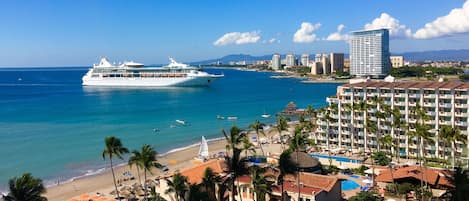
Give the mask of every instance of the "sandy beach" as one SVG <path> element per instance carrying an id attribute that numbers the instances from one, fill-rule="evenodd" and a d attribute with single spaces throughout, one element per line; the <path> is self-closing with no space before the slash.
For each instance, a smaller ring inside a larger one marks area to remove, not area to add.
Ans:
<path id="1" fill-rule="evenodd" d="M 85 194 L 96 195 L 98 192 L 109 198 L 113 197 L 108 194 L 114 189 L 114 184 L 112 178 L 112 174 L 109 168 L 106 172 L 91 176 L 82 178 L 55 186 L 48 187 L 45 195 L 49 201 L 62 201 Z M 194 165 L 193 162 L 198 153 L 199 146 L 197 146 L 177 151 L 158 157 L 158 161 L 169 168 L 169 173 L 186 168 Z M 127 164 L 113 169 L 115 170 L 116 180 L 123 177 L 123 172 L 130 171 L 133 176 L 134 174 L 136 179 L 125 181 L 121 184 L 126 185 L 131 185 L 138 182 L 137 170 L 134 165 L 131 169 Z M 221 139 L 208 142 L 210 154 L 216 154 L 221 151 L 225 151 L 225 146 L 226 144 L 224 139 Z M 281 151 L 280 144 L 270 144 L 268 145 L 263 145 L 264 151 L 272 153 Z M 154 170 L 152 175 L 148 173 L 148 178 L 154 178 L 158 176 L 163 176 L 164 172 L 160 170 Z M 276 135 L 276 132 L 269 132 L 265 131 L 266 135 L 269 136 Z M 141 173 L 141 178 L 143 183 L 143 173 Z M 255 150 L 260 154 L 260 149 Z M 124 161 L 115 161 L 121 163 Z M 177 162 L 174 165 L 174 160 Z M 250 136 L 256 136 L 251 134 Z"/>

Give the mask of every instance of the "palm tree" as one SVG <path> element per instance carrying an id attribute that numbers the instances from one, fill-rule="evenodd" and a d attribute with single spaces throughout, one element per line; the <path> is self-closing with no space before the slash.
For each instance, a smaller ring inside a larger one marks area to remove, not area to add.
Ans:
<path id="1" fill-rule="evenodd" d="M 391 135 L 389 134 L 387 134 L 385 135 L 379 139 L 379 145 L 383 147 L 387 152 L 388 150 L 391 154 L 390 149 L 393 145 L 393 139 Z"/>
<path id="2" fill-rule="evenodd" d="M 148 201 L 165 201 L 167 200 L 163 198 L 160 194 L 156 192 L 156 190 L 155 186 L 152 186 L 150 192 L 150 198 L 149 196 Z"/>
<path id="3" fill-rule="evenodd" d="M 128 164 L 131 169 L 132 167 L 132 165 L 136 165 L 137 173 L 140 186 L 142 186 L 140 172 L 140 165 L 142 157 L 141 153 L 139 151 L 135 150 L 134 149 L 131 153 L 131 155 L 128 160 Z"/>
<path id="4" fill-rule="evenodd" d="M 242 148 L 245 152 L 245 157 L 249 156 L 248 155 L 248 151 L 249 152 L 253 154 L 257 153 L 256 152 L 254 144 L 250 142 L 249 138 L 248 136 L 244 136 L 243 139 Z"/>
<path id="5" fill-rule="evenodd" d="M 467 201 L 468 197 L 467 198 L 467 194 L 469 191 L 469 170 L 464 170 L 460 167 L 456 167 L 455 171 L 455 175 L 454 175 L 452 180 L 451 181 L 455 187 L 455 188 L 450 191 L 451 193 L 451 201 Z"/>
<path id="6" fill-rule="evenodd" d="M 244 169 L 240 154 L 241 154 L 242 150 L 240 147 L 244 141 L 246 137 L 245 133 L 235 126 L 231 127 L 229 134 L 222 130 L 223 134 L 227 143 L 226 148 L 227 152 L 231 151 L 231 155 L 227 155 L 225 160 L 227 164 L 230 174 L 228 178 L 232 192 L 231 197 L 232 195 L 232 200 L 235 200 L 235 193 L 237 188 L 235 188 L 235 182 L 239 175 L 242 174 Z"/>
<path id="7" fill-rule="evenodd" d="M 290 139 L 289 148 L 290 149 L 295 152 L 296 152 L 296 161 L 299 161 L 299 152 L 305 150 L 307 146 L 313 143 L 309 138 L 308 140 L 308 136 L 304 135 L 301 131 L 302 131 L 302 127 L 298 126 L 295 129 L 295 131 L 294 136 Z M 300 200 L 300 175 L 300 171 L 301 170 L 297 169 L 297 177 L 298 195 L 298 199 L 296 200 Z"/>
<path id="8" fill-rule="evenodd" d="M 459 129 L 450 127 L 448 126 L 443 126 L 440 130 L 439 137 L 443 139 L 445 139 L 445 143 L 451 144 L 452 154 L 451 152 L 452 162 L 452 169 L 454 169 L 455 165 L 455 144 L 456 142 L 460 142 L 464 144 L 466 144 L 467 140 L 467 136 L 466 135 L 461 133 Z"/>
<path id="9" fill-rule="evenodd" d="M 443 157 L 446 161 L 447 145 L 450 144 L 451 144 L 451 136 L 452 128 L 450 126 L 444 125 L 439 129 L 438 136 L 439 140 L 443 141 L 443 145 L 444 149 Z"/>
<path id="10" fill-rule="evenodd" d="M 251 129 L 251 130 L 256 132 L 258 144 L 261 150 L 263 156 L 264 155 L 265 155 L 264 151 L 262 147 L 262 143 L 260 143 L 260 134 L 264 135 L 265 136 L 264 130 L 263 129 L 263 125 L 259 122 L 260 121 L 256 119 L 253 124 L 251 124 L 249 125 L 249 129 Z"/>
<path id="11" fill-rule="evenodd" d="M 297 164 L 291 160 L 291 156 L 292 150 L 288 149 L 282 152 L 279 159 L 279 164 L 278 168 L 280 173 L 277 179 L 278 183 L 282 184 L 281 185 L 281 194 L 282 198 L 281 201 L 285 201 L 284 181 L 284 177 L 288 174 L 294 174 L 297 168 Z"/>
<path id="12" fill-rule="evenodd" d="M 282 133 L 283 131 L 287 131 L 288 127 L 288 122 L 287 118 L 283 116 L 279 116 L 277 119 L 277 122 L 275 126 L 275 129 L 270 131 L 277 131 L 279 136 L 279 139 L 281 144 L 282 150 L 284 149 L 282 137 Z"/>
<path id="13" fill-rule="evenodd" d="M 181 200 L 185 201 L 186 199 L 186 193 L 189 191 L 187 177 L 183 176 L 178 171 L 177 173 L 173 175 L 171 179 L 166 179 L 166 180 L 168 187 L 165 192 L 167 194 L 174 193 L 174 197 L 176 201 L 181 201 Z"/>
<path id="14" fill-rule="evenodd" d="M 407 127 L 404 125 L 406 124 L 401 122 L 401 113 L 399 108 L 394 108 L 392 111 L 392 123 L 391 125 L 394 136 L 392 136 L 394 140 L 393 141 L 393 145 L 395 148 L 395 152 L 397 160 L 397 163 L 399 163 L 400 155 L 400 151 L 399 140 L 402 126 L 403 127 Z M 398 134 L 396 136 L 396 129 Z M 394 141 L 395 142 L 397 143 L 394 144 Z"/>
<path id="15" fill-rule="evenodd" d="M 272 191 L 272 187 L 275 180 L 274 176 L 272 175 L 266 175 L 265 172 L 266 172 L 265 168 L 260 168 L 257 166 L 253 166 L 251 170 L 252 183 L 254 190 L 256 194 L 256 201 L 265 201 L 266 199 L 266 194 L 270 194 Z"/>
<path id="16" fill-rule="evenodd" d="M 163 166 L 157 162 L 157 153 L 153 147 L 147 144 L 143 144 L 141 149 L 141 153 L 140 166 L 144 171 L 144 199 L 146 199 L 147 195 L 147 172 L 151 172 L 149 173 L 152 174 L 152 168 L 159 168 Z"/>
<path id="17" fill-rule="evenodd" d="M 218 184 L 222 181 L 221 177 L 215 174 L 211 168 L 206 168 L 205 173 L 204 171 L 204 176 L 202 179 L 201 187 L 202 186 L 203 186 L 208 194 L 209 200 L 214 201 L 216 201 L 217 200 L 216 195 L 216 184 Z"/>
<path id="18" fill-rule="evenodd" d="M 113 168 L 113 164 L 112 160 L 113 156 L 114 156 L 120 159 L 123 159 L 122 155 L 129 152 L 127 148 L 124 147 L 119 138 L 113 136 L 109 136 L 105 138 L 105 148 L 102 153 L 103 160 L 105 160 L 107 155 L 108 159 L 109 157 L 111 170 L 113 176 L 113 180 L 116 192 L 119 200 L 121 200 L 117 187 L 115 175 Z"/>
<path id="19" fill-rule="evenodd" d="M 2 197 L 6 201 L 47 201 L 47 198 L 42 196 L 46 191 L 41 179 L 35 178 L 29 173 L 24 173 L 20 178 L 15 177 L 9 180 L 9 188 L 10 192 L 6 195 Z"/>

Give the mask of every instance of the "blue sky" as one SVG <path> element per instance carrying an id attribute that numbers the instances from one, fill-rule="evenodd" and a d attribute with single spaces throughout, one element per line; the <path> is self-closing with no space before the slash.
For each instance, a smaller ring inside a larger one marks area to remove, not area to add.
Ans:
<path id="1" fill-rule="evenodd" d="M 254 55 L 263 55 L 277 52 L 284 53 L 348 52 L 347 33 L 361 29 L 383 26 L 392 26 L 391 52 L 400 52 L 447 49 L 469 49 L 469 14 L 469 4 L 464 0 L 419 0 L 411 1 L 405 0 L 383 1 L 364 0 L 344 1 L 321 1 L 301 0 L 283 1 L 253 0 L 217 0 L 185 1 L 177 0 L 157 1 L 101 0 L 59 1 L 19 1 L 1 1 L 0 8 L 0 66 L 57 66 L 90 65 L 97 62 L 100 56 L 106 56 L 113 60 L 133 60 L 145 63 L 166 63 L 168 55 L 185 62 L 217 58 L 225 55 L 242 53 Z M 343 25 L 341 32 L 334 37 L 328 36 L 337 31 L 339 25 Z"/>

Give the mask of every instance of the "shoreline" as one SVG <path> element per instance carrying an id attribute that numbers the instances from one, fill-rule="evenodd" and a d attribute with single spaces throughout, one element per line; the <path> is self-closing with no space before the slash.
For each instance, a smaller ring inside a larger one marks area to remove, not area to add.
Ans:
<path id="1" fill-rule="evenodd" d="M 91 196 L 94 193 L 100 192 L 106 195 L 114 189 L 114 185 L 109 165 L 107 165 L 104 170 L 95 174 L 75 177 L 57 185 L 52 185 L 46 186 L 47 191 L 45 195 L 49 201 L 62 201 L 87 193 Z M 158 162 L 165 165 L 169 168 L 169 172 L 172 172 L 188 166 L 192 160 L 197 156 L 198 150 L 198 143 L 186 146 L 177 148 L 158 155 Z M 131 168 L 125 161 L 113 167 L 117 179 L 122 178 L 122 173 L 129 171 L 134 175 L 135 179 L 123 183 L 126 184 L 132 184 L 138 181 L 138 175 L 135 166 Z M 210 153 L 213 154 L 225 150 L 225 143 L 223 138 L 215 138 L 207 140 L 209 145 Z M 153 174 L 147 174 L 147 176 L 152 177 L 158 175 L 163 175 L 161 170 L 154 170 Z M 171 160 L 176 160 L 177 164 L 170 164 Z M 141 173 L 141 176 L 143 180 L 143 173 Z"/>

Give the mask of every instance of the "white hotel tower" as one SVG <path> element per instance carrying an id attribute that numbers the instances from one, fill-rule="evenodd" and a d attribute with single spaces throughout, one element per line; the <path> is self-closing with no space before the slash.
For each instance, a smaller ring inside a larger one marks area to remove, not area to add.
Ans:
<path id="1" fill-rule="evenodd" d="M 341 148 L 355 150 L 372 149 L 376 149 L 378 144 L 377 137 L 377 132 L 366 132 L 366 121 L 372 121 L 379 126 L 380 136 L 390 134 L 395 145 L 398 145 L 399 153 L 402 157 L 407 155 L 415 157 L 418 146 L 417 138 L 409 138 L 407 132 L 415 130 L 416 119 L 414 119 L 412 114 L 418 103 L 430 118 L 423 122 L 430 127 L 431 136 L 435 143 L 425 145 L 426 158 L 435 157 L 452 156 L 452 147 L 448 144 L 445 152 L 444 141 L 438 137 L 438 131 L 444 125 L 459 129 L 464 134 L 469 135 L 468 125 L 469 111 L 469 83 L 455 82 L 440 82 L 434 81 L 418 82 L 368 81 L 346 84 L 338 87 L 336 97 L 327 98 L 328 103 L 338 107 L 329 107 L 330 115 L 329 128 L 324 114 L 318 114 L 318 126 L 315 138 L 317 143 L 332 148 Z M 393 117 L 388 112 L 387 117 L 378 119 L 376 115 L 378 110 L 384 113 L 383 105 L 390 106 L 391 110 L 400 109 L 402 129 L 393 128 L 391 125 Z M 375 104 L 366 112 L 350 109 L 350 106 L 356 105 L 363 101 L 369 104 Z M 455 150 L 456 159 L 469 148 L 467 144 L 456 143 Z M 383 107 L 376 103 L 376 98 L 382 99 Z M 394 154 L 398 152 L 392 148 Z M 368 115 L 365 119 L 364 115 Z"/>

